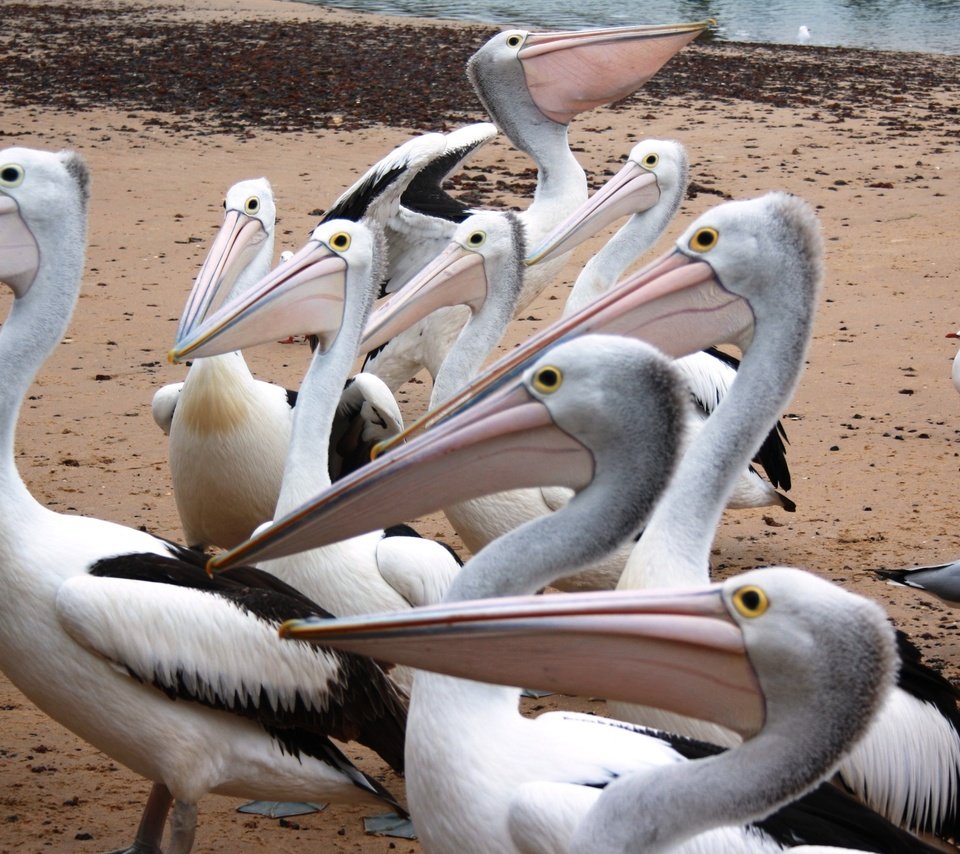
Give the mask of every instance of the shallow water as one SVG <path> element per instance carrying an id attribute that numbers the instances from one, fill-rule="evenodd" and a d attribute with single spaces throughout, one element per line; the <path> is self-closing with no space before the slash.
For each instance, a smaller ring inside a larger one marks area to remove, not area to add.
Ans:
<path id="1" fill-rule="evenodd" d="M 802 4 L 780 0 L 717 0 L 710 2 L 671 0 L 647 0 L 642 5 L 621 0 L 593 0 L 589 3 L 572 3 L 567 0 L 355 0 L 338 0 L 334 3 L 304 0 L 330 6 L 388 14 L 476 21 L 541 29 L 558 29 L 701 20 L 712 17 L 719 23 L 712 36 L 717 40 L 837 46 L 889 50 L 960 54 L 960 0 L 810 0 Z M 809 40 L 799 37 L 800 26 L 809 29 Z"/>

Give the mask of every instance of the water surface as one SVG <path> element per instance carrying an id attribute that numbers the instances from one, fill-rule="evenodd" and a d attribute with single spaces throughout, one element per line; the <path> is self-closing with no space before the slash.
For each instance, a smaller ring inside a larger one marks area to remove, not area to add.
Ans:
<path id="1" fill-rule="evenodd" d="M 719 21 L 714 36 L 717 40 L 839 46 L 886 50 L 960 54 L 960 0 L 810 0 L 802 4 L 780 0 L 718 0 L 711 2 L 672 0 L 646 0 L 642 4 L 616 0 L 592 0 L 586 3 L 572 3 L 567 0 L 364 0 L 338 0 L 334 2 L 302 1 L 383 14 L 475 21 L 537 29 L 563 29 L 701 20 L 712 17 Z M 798 37 L 801 25 L 810 30 L 809 40 Z"/>

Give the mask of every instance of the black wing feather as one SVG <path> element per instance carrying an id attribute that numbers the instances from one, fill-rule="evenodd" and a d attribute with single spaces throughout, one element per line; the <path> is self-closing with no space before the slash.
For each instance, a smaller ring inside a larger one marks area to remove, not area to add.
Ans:
<path id="1" fill-rule="evenodd" d="M 791 477 L 787 460 L 785 444 L 789 442 L 783 423 L 779 419 L 765 439 L 753 459 L 755 463 L 762 467 L 772 485 L 776 488 L 787 490 L 791 489 Z M 711 346 L 704 351 L 735 369 L 739 369 L 740 359 Z"/>
<path id="2" fill-rule="evenodd" d="M 353 192 L 342 198 L 321 217 L 321 223 L 340 218 L 358 222 L 364 217 L 369 207 L 384 191 L 388 187 L 392 185 L 399 176 L 407 171 L 405 164 L 368 175 Z"/>
<path id="3" fill-rule="evenodd" d="M 332 700 L 323 711 L 307 706 L 298 694 L 293 708 L 273 708 L 267 697 L 223 697 L 210 690 L 202 696 L 188 687 L 181 674 L 176 684 L 161 683 L 151 674 L 132 674 L 142 681 L 149 682 L 172 697 L 194 701 L 257 721 L 272 735 L 279 738 L 287 750 L 329 760 L 337 749 L 324 740 L 329 736 L 345 741 L 355 740 L 373 749 L 398 772 L 403 768 L 404 734 L 406 712 L 403 700 L 380 666 L 367 657 L 336 652 L 339 662 L 339 678 L 328 685 Z M 173 585 L 213 593 L 233 603 L 237 608 L 277 626 L 286 619 L 333 616 L 285 582 L 267 572 L 251 567 L 236 567 L 209 577 L 205 569 L 205 556 L 171 543 L 171 557 L 148 553 L 123 555 L 100 560 L 91 569 L 91 575 Z"/>
<path id="4" fill-rule="evenodd" d="M 449 173 L 473 146 L 459 149 L 448 151 L 436 158 L 418 172 L 401 196 L 400 202 L 402 206 L 421 214 L 442 219 L 456 223 L 462 222 L 474 212 L 470 206 L 451 196 L 442 187 L 442 183 Z"/>

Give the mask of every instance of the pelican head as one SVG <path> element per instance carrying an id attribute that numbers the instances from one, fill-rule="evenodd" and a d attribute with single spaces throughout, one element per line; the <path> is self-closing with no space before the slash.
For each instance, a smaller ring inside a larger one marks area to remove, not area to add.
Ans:
<path id="1" fill-rule="evenodd" d="M 632 149 L 624 166 L 592 196 L 546 237 L 527 256 L 525 263 L 529 266 L 549 261 L 572 250 L 582 242 L 624 216 L 640 214 L 657 206 L 662 199 L 667 202 L 668 209 L 663 212 L 662 220 L 665 224 L 673 217 L 682 199 L 682 195 L 687 183 L 687 157 L 684 147 L 680 143 L 670 140 L 647 139 L 639 143 Z"/>
<path id="2" fill-rule="evenodd" d="M 686 589 L 632 590 L 512 597 L 446 603 L 405 612 L 334 620 L 320 619 L 288 620 L 280 634 L 364 655 L 478 681 L 642 703 L 714 721 L 750 737 L 789 718 L 795 705 L 810 702 L 844 712 L 831 717 L 848 744 L 864 732 L 894 681 L 898 664 L 892 628 L 880 606 L 803 570 L 779 567 L 746 572 L 718 584 Z M 809 732 L 783 731 L 788 739 L 813 738 Z"/>
<path id="3" fill-rule="evenodd" d="M 59 245 L 80 253 L 81 263 L 85 239 L 85 210 L 89 196 L 89 171 L 79 154 L 67 151 L 53 153 L 18 147 L 0 150 L 0 280 L 8 284 L 18 299 L 24 297 L 33 285 L 40 267 L 39 230 L 59 230 Z M 65 185 L 74 187 L 76 191 L 65 197 L 60 190 Z M 76 203 L 78 210 L 64 210 L 64 205 Z"/>
<path id="4" fill-rule="evenodd" d="M 343 319 L 349 274 L 368 276 L 379 254 L 375 251 L 380 234 L 362 223 L 345 220 L 331 220 L 318 226 L 305 246 L 251 287 L 215 312 L 185 338 L 178 339 L 170 354 L 170 361 L 182 361 L 187 358 L 220 354 L 298 334 L 318 336 L 321 351 L 328 349 L 339 331 Z"/>
<path id="5" fill-rule="evenodd" d="M 228 190 L 224 202 L 224 220 L 202 265 L 187 300 L 177 331 L 177 340 L 186 340 L 218 303 L 227 302 L 268 271 L 272 258 L 276 210 L 272 188 L 266 177 L 237 182 Z"/>
<path id="6" fill-rule="evenodd" d="M 380 304 L 369 318 L 361 347 L 363 351 L 373 350 L 440 307 L 464 304 L 475 314 L 487 303 L 492 287 L 497 287 L 505 313 L 503 326 L 508 322 L 522 286 L 520 263 L 524 250 L 523 230 L 517 217 L 511 212 L 480 212 L 469 217 L 458 226 L 449 245 L 431 262 L 401 289 Z"/>
<path id="7" fill-rule="evenodd" d="M 503 97 L 499 92 L 506 86 L 515 97 L 524 91 L 542 117 L 556 124 L 567 125 L 576 114 L 622 99 L 642 86 L 678 51 L 711 25 L 712 21 L 673 25 L 635 26 L 578 31 L 535 33 L 522 30 L 508 30 L 493 37 L 472 56 L 467 67 L 468 75 L 490 115 L 498 116 L 503 112 L 494 105 Z"/>

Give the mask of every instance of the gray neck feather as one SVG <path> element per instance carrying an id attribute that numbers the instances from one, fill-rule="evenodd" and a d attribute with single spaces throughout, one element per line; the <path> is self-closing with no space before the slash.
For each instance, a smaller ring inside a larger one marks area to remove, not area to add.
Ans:
<path id="1" fill-rule="evenodd" d="M 557 579 L 578 571 L 585 565 L 601 559 L 634 533 L 641 519 L 648 513 L 659 491 L 660 481 L 616 475 L 604 477 L 598 474 L 587 488 L 576 494 L 566 506 L 551 514 L 530 521 L 493 541 L 471 559 L 456 577 L 445 599 L 451 601 L 533 593 Z"/>
<path id="2" fill-rule="evenodd" d="M 676 206 L 658 205 L 652 210 L 633 215 L 584 267 L 569 295 L 563 311 L 564 316 L 568 316 L 611 288 L 618 280 L 626 269 L 654 244 L 666 228 L 675 213 Z"/>
<path id="3" fill-rule="evenodd" d="M 674 481 L 653 514 L 630 561 L 628 574 L 620 582 L 625 586 L 648 586 L 633 581 L 636 572 L 657 571 L 657 566 L 646 566 L 648 559 L 658 560 L 670 553 L 669 583 L 697 584 L 709 581 L 709 552 L 716 527 L 735 483 L 790 399 L 801 372 L 812 326 L 813 310 L 808 305 L 784 312 L 781 317 L 768 308 L 758 320 L 753 339 L 742 361 L 736 379 L 720 406 L 707 420 L 699 436 L 683 457 Z M 800 292 L 809 293 L 809 288 L 801 287 Z"/>
<path id="4" fill-rule="evenodd" d="M 446 599 L 452 600 L 531 593 L 609 554 L 639 529 L 673 473 L 683 422 L 684 394 L 674 369 L 659 361 L 636 366 L 625 354 L 619 364 L 604 366 L 617 397 L 597 404 L 605 408 L 608 417 L 598 419 L 582 411 L 578 440 L 592 451 L 595 476 L 562 510 L 532 520 L 494 541 L 478 553 L 456 577 Z"/>
<path id="5" fill-rule="evenodd" d="M 774 642 L 751 652 L 767 703 L 766 723 L 760 734 L 738 747 L 706 759 L 668 765 L 620 779 L 609 786 L 579 826 L 571 851 L 648 852 L 672 851 L 691 837 L 717 827 L 758 821 L 816 786 L 833 773 L 836 765 L 868 729 L 893 683 L 896 668 L 892 632 L 879 608 L 868 601 L 845 596 L 839 601 L 804 603 L 812 612 L 808 618 L 824 628 L 814 649 L 783 649 L 790 644 Z"/>
<path id="6" fill-rule="evenodd" d="M 542 114 L 530 97 L 520 60 L 510 62 L 508 66 L 493 67 L 491 59 L 481 50 L 468 61 L 467 72 L 477 94 L 491 118 L 517 148 L 528 154 L 538 166 L 538 182 L 534 205 L 541 199 L 549 202 L 560 193 L 560 189 L 574 186 L 581 191 L 583 198 L 572 199 L 574 206 L 586 198 L 587 188 L 585 173 L 569 148 L 567 126 L 553 121 Z"/>
<path id="7" fill-rule="evenodd" d="M 22 402 L 42 365 L 63 337 L 69 325 L 79 291 L 84 261 L 86 216 L 82 205 L 77 204 L 76 209 L 65 211 L 60 219 L 61 230 L 55 240 L 43 232 L 34 232 L 40 246 L 41 263 L 35 279 L 27 293 L 22 298 L 14 299 L 7 317 L 0 327 L 0 402 L 0 453 L 2 457 L 2 481 L 0 487 L 7 498 L 12 498 L 13 490 L 28 495 L 16 469 L 14 445 L 16 427 Z"/>
<path id="8" fill-rule="evenodd" d="M 473 313 L 444 360 L 435 380 L 430 403 L 432 408 L 447 400 L 476 375 L 501 338 L 513 315 L 514 309 L 520 296 L 523 276 L 522 258 L 526 253 L 522 230 L 516 218 L 511 215 L 514 226 L 514 238 L 506 255 L 493 269 L 487 269 L 488 294 L 479 310 Z"/>

